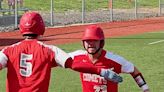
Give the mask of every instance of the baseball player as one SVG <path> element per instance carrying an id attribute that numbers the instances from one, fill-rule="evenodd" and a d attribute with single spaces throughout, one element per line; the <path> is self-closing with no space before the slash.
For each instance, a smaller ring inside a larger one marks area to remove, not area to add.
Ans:
<path id="1" fill-rule="evenodd" d="M 127 73 L 131 75 L 133 75 L 132 76 L 138 85 L 142 90 L 144 92 L 150 92 L 147 84 L 142 74 L 133 64 L 122 57 L 111 52 L 107 51 L 103 49 L 105 43 L 104 39 L 104 35 L 103 31 L 99 26 L 95 25 L 91 25 L 87 27 L 82 38 L 83 46 L 85 50 L 79 50 L 69 53 L 72 57 L 74 60 L 74 62 L 84 62 L 87 64 L 85 65 L 90 65 L 90 66 L 99 68 L 104 69 L 110 69 L 119 74 L 122 73 Z M 118 83 L 113 82 L 104 78 L 100 76 L 95 74 L 85 73 L 80 73 L 83 90 L 83 92 L 118 92 Z M 75 70 L 78 69 L 77 65 L 73 67 Z"/>
<path id="2" fill-rule="evenodd" d="M 10 10 L 15 8 L 15 0 L 8 0 L 8 5 Z"/>
<path id="3" fill-rule="evenodd" d="M 10 10 L 13 9 L 15 9 L 15 0 L 8 0 L 8 5 Z M 23 0 L 17 0 L 17 3 L 20 9 L 21 8 L 23 7 Z"/>
<path id="4" fill-rule="evenodd" d="M 62 50 L 56 46 L 50 45 L 45 44 L 38 40 L 39 36 L 44 34 L 45 28 L 45 26 L 42 18 L 41 15 L 35 12 L 27 12 L 21 17 L 20 22 L 20 30 L 21 34 L 25 37 L 25 39 L 21 41 L 10 46 L 6 47 L 0 51 L 0 70 L 6 67 L 7 69 L 7 82 L 6 84 L 7 92 L 48 92 L 49 80 L 50 80 L 51 68 L 56 66 L 60 66 L 64 68 L 71 68 L 72 70 L 72 66 L 75 66 L 79 68 L 80 69 L 75 69 L 78 71 L 90 73 L 100 74 L 103 77 L 110 80 L 119 82 L 122 81 L 122 77 L 121 77 L 114 72 L 108 69 L 104 70 L 93 68 L 89 66 L 89 67 L 78 64 L 78 62 L 73 63 L 73 61 L 71 57 Z"/>
<path id="5" fill-rule="evenodd" d="M 21 0 L 17 0 L 18 3 L 20 8 L 24 7 L 23 6 L 23 2 L 25 1 Z"/>

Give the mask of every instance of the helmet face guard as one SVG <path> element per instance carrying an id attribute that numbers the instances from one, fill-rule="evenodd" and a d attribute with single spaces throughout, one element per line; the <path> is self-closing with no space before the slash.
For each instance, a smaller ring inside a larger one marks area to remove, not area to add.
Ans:
<path id="1" fill-rule="evenodd" d="M 43 35 L 45 31 L 45 25 L 42 18 L 40 14 L 35 12 L 28 12 L 26 13 L 21 17 L 20 22 L 20 26 L 19 24 L 21 34 L 25 35 L 28 34 L 32 34 Z"/>
<path id="2" fill-rule="evenodd" d="M 104 39 L 104 35 L 103 31 L 99 26 L 95 25 L 92 25 L 88 26 L 84 32 L 82 39 L 84 48 L 86 49 L 84 45 L 84 41 L 87 40 L 99 40 L 100 42 L 100 48 L 94 53 L 92 54 L 96 54 L 100 49 L 104 47 L 104 42 L 105 44 Z"/>

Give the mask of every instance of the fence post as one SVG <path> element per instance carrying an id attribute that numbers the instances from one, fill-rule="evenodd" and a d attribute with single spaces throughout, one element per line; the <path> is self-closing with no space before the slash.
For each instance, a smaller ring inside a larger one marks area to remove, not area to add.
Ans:
<path id="1" fill-rule="evenodd" d="M 110 20 L 112 23 L 113 19 L 113 0 L 109 0 L 109 4 L 110 12 Z"/>
<path id="2" fill-rule="evenodd" d="M 85 21 L 84 22 L 85 19 L 85 11 L 86 13 L 85 8 L 85 0 L 82 0 L 82 25 Z"/>
<path id="3" fill-rule="evenodd" d="M 51 20 L 50 19 L 51 22 L 51 26 L 54 26 L 54 9 L 53 4 L 53 0 L 51 0 L 51 13 L 50 11 L 51 16 L 50 14 Z"/>
<path id="4" fill-rule="evenodd" d="M 137 12 L 138 9 L 137 4 L 137 0 L 135 0 L 135 19 L 139 18 L 138 17 L 137 15 L 138 11 Z"/>
<path id="5" fill-rule="evenodd" d="M 18 27 L 18 9 L 17 5 L 18 7 L 17 3 L 18 4 L 17 0 L 15 0 L 15 7 L 14 11 L 15 19 L 15 25 L 14 29 L 17 29 Z"/>
<path id="6" fill-rule="evenodd" d="M 159 16 L 161 16 L 161 0 L 159 0 Z"/>

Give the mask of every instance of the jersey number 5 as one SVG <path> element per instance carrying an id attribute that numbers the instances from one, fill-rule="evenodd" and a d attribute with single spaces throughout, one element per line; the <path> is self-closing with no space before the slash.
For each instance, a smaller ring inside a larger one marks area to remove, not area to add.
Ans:
<path id="1" fill-rule="evenodd" d="M 34 55 L 30 54 L 21 53 L 20 62 L 20 74 L 25 77 L 29 77 L 32 73 L 32 66 L 31 62 L 27 62 L 27 60 L 32 60 L 33 56 Z"/>

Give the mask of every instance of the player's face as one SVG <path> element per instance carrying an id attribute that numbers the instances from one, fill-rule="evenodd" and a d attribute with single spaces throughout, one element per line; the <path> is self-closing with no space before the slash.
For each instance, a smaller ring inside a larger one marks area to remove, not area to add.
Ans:
<path id="1" fill-rule="evenodd" d="M 85 40 L 84 42 L 84 46 L 88 53 L 90 54 L 94 54 L 100 47 L 100 41 L 98 40 Z"/>

